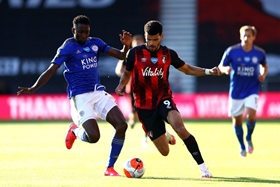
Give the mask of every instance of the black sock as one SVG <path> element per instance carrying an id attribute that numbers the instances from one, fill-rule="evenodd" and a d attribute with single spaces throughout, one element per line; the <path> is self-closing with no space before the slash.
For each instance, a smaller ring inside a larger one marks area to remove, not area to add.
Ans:
<path id="1" fill-rule="evenodd" d="M 185 144 L 187 147 L 187 148 L 197 163 L 198 165 L 204 163 L 204 161 L 199 150 L 198 145 L 195 139 L 191 134 L 187 139 L 183 140 Z"/>

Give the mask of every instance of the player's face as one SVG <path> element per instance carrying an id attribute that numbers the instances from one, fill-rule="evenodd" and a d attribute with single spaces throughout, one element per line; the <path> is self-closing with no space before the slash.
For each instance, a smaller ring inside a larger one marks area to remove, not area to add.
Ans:
<path id="1" fill-rule="evenodd" d="M 81 24 L 80 23 L 76 25 L 75 26 L 72 30 L 74 37 L 75 41 L 80 44 L 82 45 L 85 44 L 86 41 L 89 35 L 90 31 L 90 27 L 89 25 Z"/>
<path id="2" fill-rule="evenodd" d="M 159 49 L 161 40 L 162 40 L 164 35 L 162 34 L 163 35 L 156 34 L 158 35 L 150 35 L 147 33 L 145 33 L 146 45 L 147 49 L 150 51 L 157 51 Z"/>
<path id="3" fill-rule="evenodd" d="M 253 45 L 254 39 L 255 41 L 255 36 L 253 36 L 253 34 L 251 30 L 247 31 L 245 31 L 240 33 L 240 38 L 242 45 L 244 45 L 248 46 Z"/>

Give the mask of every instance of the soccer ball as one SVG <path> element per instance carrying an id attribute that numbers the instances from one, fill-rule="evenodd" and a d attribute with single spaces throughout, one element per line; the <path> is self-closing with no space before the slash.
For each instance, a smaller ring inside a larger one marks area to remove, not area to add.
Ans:
<path id="1" fill-rule="evenodd" d="M 133 157 L 134 158 L 131 158 L 125 161 L 123 167 L 125 175 L 129 178 L 141 178 L 143 176 L 145 171 L 145 167 L 143 161 L 141 159 Z"/>

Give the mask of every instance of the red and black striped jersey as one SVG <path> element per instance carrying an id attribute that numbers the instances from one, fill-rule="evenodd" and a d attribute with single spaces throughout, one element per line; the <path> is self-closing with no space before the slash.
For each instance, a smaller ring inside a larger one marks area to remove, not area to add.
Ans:
<path id="1" fill-rule="evenodd" d="M 128 55 L 125 61 L 126 70 L 132 71 L 132 91 L 134 96 L 135 102 L 135 107 L 143 109 L 154 109 L 158 105 L 159 101 L 163 99 L 172 97 L 172 92 L 169 83 L 168 79 L 169 75 L 169 68 L 172 64 L 176 69 L 181 67 L 186 63 L 180 59 L 175 51 L 167 48 L 166 46 L 160 46 L 159 51 L 152 52 L 147 49 L 145 44 L 131 49 L 128 53 Z"/>

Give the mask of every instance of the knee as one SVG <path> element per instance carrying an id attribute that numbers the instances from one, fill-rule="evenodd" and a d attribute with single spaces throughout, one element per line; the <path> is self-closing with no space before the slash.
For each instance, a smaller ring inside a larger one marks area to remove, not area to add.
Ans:
<path id="1" fill-rule="evenodd" d="M 122 133 L 125 134 L 126 131 L 128 126 L 126 122 L 124 121 L 120 123 L 118 123 L 118 125 L 116 126 L 116 130 L 118 133 Z"/>
<path id="2" fill-rule="evenodd" d="M 182 136 L 186 134 L 187 132 L 186 128 L 182 125 L 178 126 L 177 125 L 175 129 L 174 129 L 177 134 L 181 137 L 181 134 Z"/>
<path id="3" fill-rule="evenodd" d="M 253 116 L 248 116 L 247 119 L 250 123 L 253 123 L 255 121 L 255 117 Z"/>
<path id="4" fill-rule="evenodd" d="M 169 152 L 169 149 L 165 150 L 160 150 L 160 152 L 162 155 L 163 156 L 168 156 Z"/>
<path id="5" fill-rule="evenodd" d="M 90 133 L 86 134 L 89 136 L 87 136 L 89 143 L 97 143 L 99 141 L 100 137 L 100 135 L 92 133 Z"/>

